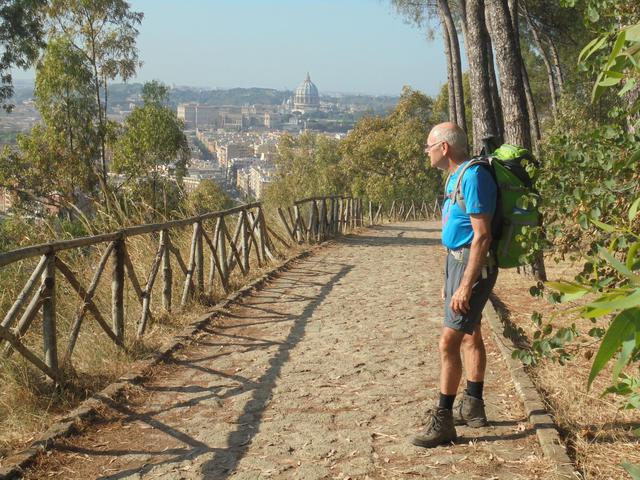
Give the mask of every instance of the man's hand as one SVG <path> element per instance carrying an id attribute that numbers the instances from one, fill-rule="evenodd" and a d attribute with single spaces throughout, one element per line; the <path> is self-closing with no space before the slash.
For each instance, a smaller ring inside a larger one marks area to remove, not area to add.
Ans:
<path id="1" fill-rule="evenodd" d="M 471 288 L 464 285 L 460 285 L 451 298 L 450 308 L 456 313 L 461 314 L 467 313 L 470 309 Z"/>

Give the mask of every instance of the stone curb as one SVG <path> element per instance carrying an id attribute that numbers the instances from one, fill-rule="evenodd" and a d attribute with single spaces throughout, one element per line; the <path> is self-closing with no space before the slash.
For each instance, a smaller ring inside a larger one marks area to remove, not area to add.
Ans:
<path id="1" fill-rule="evenodd" d="M 552 461 L 556 467 L 555 478 L 572 479 L 580 478 L 573 465 L 560 438 L 558 430 L 551 415 L 548 413 L 540 395 L 528 374 L 524 371 L 522 363 L 512 357 L 514 347 L 511 342 L 502 334 L 506 326 L 491 302 L 488 302 L 483 312 L 483 316 L 488 322 L 492 331 L 494 340 L 507 364 L 517 391 L 523 404 L 528 419 L 535 431 L 545 457 Z"/>
<path id="2" fill-rule="evenodd" d="M 151 374 L 154 367 L 171 357 L 171 355 L 188 345 L 195 335 L 208 325 L 228 307 L 254 291 L 260 290 L 267 282 L 289 268 L 293 263 L 310 256 L 313 250 L 309 249 L 303 251 L 288 259 L 278 266 L 234 292 L 230 294 L 217 304 L 208 312 L 182 330 L 156 352 L 152 358 L 134 363 L 132 369 L 117 380 L 81 403 L 78 407 L 54 424 L 26 449 L 10 455 L 4 459 L 5 466 L 0 468 L 0 480 L 6 480 L 20 478 L 24 470 L 33 463 L 38 455 L 48 450 L 56 440 L 72 435 L 77 432 L 82 423 L 90 422 L 99 416 L 99 408 L 104 405 L 106 400 L 117 401 L 128 386 L 138 383 Z"/>

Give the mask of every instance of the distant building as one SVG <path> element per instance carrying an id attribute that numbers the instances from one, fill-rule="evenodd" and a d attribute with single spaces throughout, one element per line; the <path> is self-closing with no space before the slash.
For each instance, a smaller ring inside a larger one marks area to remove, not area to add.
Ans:
<path id="1" fill-rule="evenodd" d="M 258 112 L 256 106 L 250 107 L 224 106 L 201 105 L 194 103 L 184 103 L 177 106 L 177 117 L 183 121 L 187 130 L 197 129 L 210 128 L 232 131 L 240 131 L 252 125 L 259 126 L 264 126 L 264 114 L 262 111 Z"/>
<path id="2" fill-rule="evenodd" d="M 320 106 L 319 95 L 316 85 L 311 80 L 308 72 L 305 79 L 296 90 L 293 99 L 293 111 L 303 113 L 314 112 L 318 110 Z"/>
<path id="3" fill-rule="evenodd" d="M 199 185 L 201 180 L 203 180 L 199 177 L 195 176 L 186 176 L 182 178 L 183 186 L 184 190 L 186 194 L 189 194 L 196 190 Z"/>
<path id="4" fill-rule="evenodd" d="M 275 170 L 273 166 L 266 164 L 257 163 L 237 170 L 236 179 L 236 185 L 239 191 L 257 200 L 261 199 L 264 195 L 265 190 L 272 181 L 272 177 Z"/>
<path id="5" fill-rule="evenodd" d="M 197 104 L 179 104 L 177 108 L 177 117 L 183 121 L 186 129 L 195 129 L 197 125 L 196 118 Z"/>
<path id="6" fill-rule="evenodd" d="M 279 113 L 265 112 L 264 115 L 264 127 L 270 129 L 274 129 L 280 126 L 284 122 L 283 115 Z"/>
<path id="7" fill-rule="evenodd" d="M 227 167 L 230 159 L 237 158 L 253 157 L 254 153 L 254 149 L 253 146 L 243 144 L 231 143 L 226 145 L 219 145 L 216 152 L 219 166 L 223 167 Z"/>

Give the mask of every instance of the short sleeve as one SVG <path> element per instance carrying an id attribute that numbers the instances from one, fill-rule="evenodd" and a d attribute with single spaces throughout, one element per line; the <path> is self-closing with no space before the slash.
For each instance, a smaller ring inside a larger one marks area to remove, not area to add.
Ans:
<path id="1" fill-rule="evenodd" d="M 462 190 L 464 197 L 467 214 L 493 214 L 496 208 L 497 186 L 491 174 L 485 167 L 478 165 L 470 168 L 464 175 L 462 183 Z"/>

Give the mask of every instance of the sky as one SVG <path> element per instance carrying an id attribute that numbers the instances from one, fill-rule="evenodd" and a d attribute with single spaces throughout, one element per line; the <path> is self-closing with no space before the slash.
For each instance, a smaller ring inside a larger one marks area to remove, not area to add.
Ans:
<path id="1" fill-rule="evenodd" d="M 144 13 L 145 17 L 140 27 L 138 46 L 143 64 L 133 82 L 159 80 L 170 85 L 218 88 L 247 87 L 262 87 L 294 90 L 304 79 L 307 71 L 321 92 L 333 92 L 398 95 L 405 84 L 434 96 L 446 80 L 446 65 L 439 32 L 429 41 L 424 30 L 408 24 L 396 13 L 388 0 L 129 0 L 133 9 Z M 33 72 L 16 72 L 15 78 L 33 78 Z"/>

